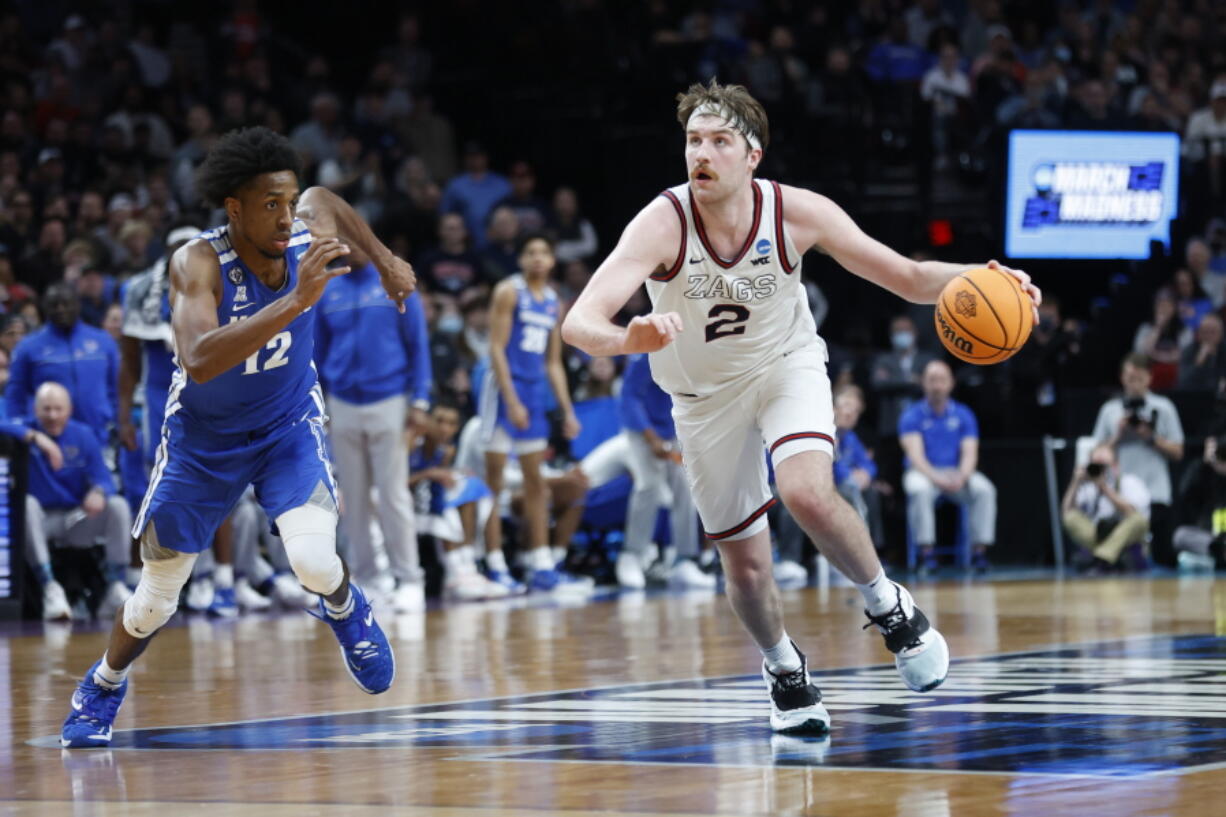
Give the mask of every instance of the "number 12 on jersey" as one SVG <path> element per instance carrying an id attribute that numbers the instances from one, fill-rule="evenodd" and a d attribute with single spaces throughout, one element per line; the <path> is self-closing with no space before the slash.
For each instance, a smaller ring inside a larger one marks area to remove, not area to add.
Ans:
<path id="1" fill-rule="evenodd" d="M 259 352 L 254 353 L 245 360 L 243 375 L 255 374 L 261 371 L 268 371 L 288 364 L 286 357 L 292 343 L 292 334 L 288 331 L 283 331 L 276 334 L 263 347 L 274 351 L 265 361 L 262 370 L 259 364 Z M 247 316 L 232 316 L 229 323 L 234 323 L 245 318 Z"/>

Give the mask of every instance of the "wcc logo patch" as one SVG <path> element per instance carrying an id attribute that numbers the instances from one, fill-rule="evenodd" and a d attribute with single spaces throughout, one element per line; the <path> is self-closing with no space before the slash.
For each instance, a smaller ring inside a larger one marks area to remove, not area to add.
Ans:
<path id="1" fill-rule="evenodd" d="M 963 289 L 958 291 L 955 295 L 955 312 L 959 315 L 972 318 L 976 316 L 977 310 L 977 299 L 975 294 Z"/>
<path id="2" fill-rule="evenodd" d="M 811 673 L 834 720 L 831 736 L 821 739 L 775 735 L 769 729 L 767 693 L 760 677 L 753 675 L 618 686 L 431 705 L 210 725 L 115 731 L 111 749 L 307 750 L 345 748 L 448 749 L 452 760 L 676 764 L 680 766 L 803 766 L 920 773 L 961 772 L 1123 779 L 1179 774 L 1226 764 L 1226 639 L 1209 636 L 1156 637 L 953 662 L 947 682 L 927 694 L 906 690 L 892 666 Z M 59 750 L 58 735 L 30 742 Z"/>

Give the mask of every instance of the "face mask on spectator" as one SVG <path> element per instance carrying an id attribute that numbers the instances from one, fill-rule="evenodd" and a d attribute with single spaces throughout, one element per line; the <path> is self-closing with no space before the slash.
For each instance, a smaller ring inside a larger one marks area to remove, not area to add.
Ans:
<path id="1" fill-rule="evenodd" d="M 463 318 L 459 314 L 451 313 L 440 317 L 437 323 L 437 328 L 439 332 L 446 334 L 453 335 L 457 334 L 463 330 L 464 326 Z"/>
<path id="2" fill-rule="evenodd" d="M 911 348 L 914 341 L 914 333 L 906 331 L 900 331 L 892 334 L 891 339 L 892 344 L 895 349 L 901 351 Z"/>

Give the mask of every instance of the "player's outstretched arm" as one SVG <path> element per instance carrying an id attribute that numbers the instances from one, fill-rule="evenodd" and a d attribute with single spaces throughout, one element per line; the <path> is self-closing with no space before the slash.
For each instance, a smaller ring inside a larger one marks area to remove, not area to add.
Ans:
<path id="1" fill-rule="evenodd" d="M 813 248 L 826 253 L 848 270 L 914 303 L 935 303 L 946 283 L 958 274 L 983 264 L 958 264 L 936 261 L 918 262 L 907 258 L 864 233 L 845 211 L 828 198 L 808 190 L 783 185 L 785 206 L 785 220 L 790 234 L 801 253 Z M 986 266 L 996 267 L 1015 276 L 1037 307 L 1041 302 L 1041 293 L 1025 272 L 1008 268 L 990 260 Z"/>
<path id="2" fill-rule="evenodd" d="M 415 273 L 408 262 L 395 256 L 375 235 L 367 223 L 345 200 L 326 188 L 314 186 L 303 192 L 299 199 L 295 215 L 307 224 L 314 239 L 337 238 L 362 250 L 370 257 L 380 273 L 382 283 L 389 299 L 393 300 L 401 313 L 405 313 L 405 301 L 416 288 Z"/>
<path id="3" fill-rule="evenodd" d="M 618 244 L 597 270 L 567 315 L 561 328 L 562 339 L 594 356 L 608 356 L 655 351 L 669 344 L 684 328 L 676 312 L 635 317 L 627 327 L 618 326 L 611 320 L 638 288 L 659 268 L 672 266 L 681 244 L 681 225 L 671 203 L 659 196 L 639 212 L 626 228 Z"/>
<path id="4" fill-rule="evenodd" d="M 277 299 L 248 317 L 222 326 L 218 322 L 217 309 L 221 299 L 220 265 L 214 252 L 206 241 L 194 240 L 178 250 L 170 261 L 172 321 L 178 360 L 187 375 L 198 383 L 206 382 L 245 361 L 319 299 L 328 280 L 348 272 L 348 267 L 327 269 L 328 262 L 348 253 L 348 248 L 336 239 L 315 240 L 300 260 L 297 285 L 291 294 Z"/>

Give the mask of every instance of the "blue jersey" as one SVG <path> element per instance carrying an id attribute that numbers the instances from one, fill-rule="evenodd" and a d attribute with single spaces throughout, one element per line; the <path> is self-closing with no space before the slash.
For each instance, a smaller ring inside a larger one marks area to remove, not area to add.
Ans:
<path id="1" fill-rule="evenodd" d="M 506 350 L 506 355 L 511 376 L 513 380 L 538 382 L 546 379 L 546 355 L 551 334 L 559 316 L 559 299 L 552 287 L 546 286 L 540 300 L 534 297 L 523 275 L 517 273 L 509 279 L 514 283 L 517 298 L 512 320 L 512 326 Z"/>
<path id="2" fill-rule="evenodd" d="M 205 383 L 193 383 L 180 366 L 175 370 L 166 416 L 180 413 L 188 424 L 219 435 L 261 431 L 277 425 L 296 422 L 312 412 L 323 414 L 323 405 L 313 361 L 315 312 L 308 309 L 267 342 L 266 346 L 240 364 Z M 220 261 L 222 294 L 217 313 L 221 327 L 245 319 L 294 290 L 297 280 L 298 265 L 312 238 L 304 223 L 295 219 L 287 252 L 285 281 L 276 292 L 268 288 L 242 263 L 230 242 L 228 224 L 202 233 L 200 237 L 209 241 Z"/>

